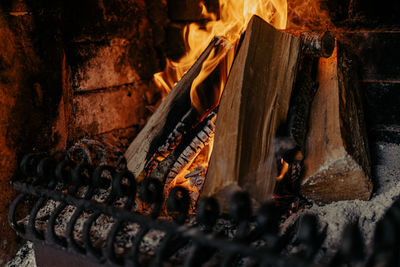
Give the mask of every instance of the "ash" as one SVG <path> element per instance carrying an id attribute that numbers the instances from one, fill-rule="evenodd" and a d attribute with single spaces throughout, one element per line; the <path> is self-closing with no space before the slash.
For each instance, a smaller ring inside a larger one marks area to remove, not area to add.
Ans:
<path id="1" fill-rule="evenodd" d="M 376 224 L 381 218 L 394 201 L 400 197 L 400 166 L 397 161 L 400 157 L 400 145 L 391 143 L 380 142 L 376 144 L 375 152 L 377 153 L 377 162 L 373 168 L 373 177 L 375 184 L 375 192 L 369 201 L 354 200 L 350 201 L 340 201 L 325 205 L 321 205 L 314 203 L 294 214 L 285 220 L 281 226 L 282 233 L 299 218 L 306 214 L 312 214 L 318 216 L 321 229 L 327 226 L 327 236 L 318 255 L 319 260 L 323 259 L 324 261 L 332 257 L 340 245 L 343 230 L 346 225 L 353 222 L 357 223 L 363 236 L 366 247 L 367 253 L 371 253 L 374 231 Z"/>
<path id="2" fill-rule="evenodd" d="M 377 162 L 373 169 L 373 173 L 376 189 L 370 201 L 353 200 L 349 201 L 341 201 L 326 205 L 321 205 L 317 203 L 313 203 L 284 220 L 281 226 L 282 234 L 300 218 L 307 214 L 312 214 L 318 217 L 321 230 L 327 227 L 327 233 L 326 238 L 315 260 L 320 263 L 328 262 L 338 249 L 342 238 L 342 233 L 346 225 L 353 222 L 357 223 L 363 235 L 368 255 L 371 251 L 375 226 L 387 210 L 400 195 L 400 166 L 396 163 L 400 156 L 400 145 L 380 142 L 376 144 Z M 27 242 L 6 266 L 36 266 L 31 242 Z M 134 239 L 141 227 L 133 223 L 125 225 L 123 230 L 116 239 L 118 249 L 123 250 L 132 246 Z M 150 231 L 145 237 L 139 249 L 143 254 L 153 255 L 166 234 L 156 231 Z M 113 223 L 112 218 L 100 217 L 99 222 L 92 226 L 92 233 L 99 238 L 99 241 L 104 239 Z M 229 239 L 233 239 L 238 227 L 227 220 L 219 219 L 216 226 L 216 231 L 221 232 Z M 44 219 L 41 223 L 40 217 L 45 217 L 49 210 L 54 210 L 58 203 L 49 202 L 42 212 L 38 212 L 37 229 L 45 229 L 46 223 Z M 181 258 L 187 254 L 190 248 L 190 243 L 177 251 L 171 259 L 178 265 L 182 264 Z M 66 226 L 63 220 L 58 223 L 56 232 L 62 236 Z M 64 211 L 64 217 L 66 222 L 75 209 L 68 206 Z M 77 241 L 81 241 L 80 231 L 76 229 L 75 237 Z M 296 247 L 290 248 L 285 251 L 289 254 L 296 253 Z M 105 194 L 101 193 L 97 196 L 100 202 Z M 195 223 L 192 217 L 188 224 L 189 227 Z M 245 259 L 240 265 L 246 266 Z M 87 217 L 91 214 L 83 214 L 82 217 Z M 219 261 L 217 253 L 214 260 Z M 79 222 L 77 228 L 82 228 Z M 263 244 L 254 244 L 258 246 Z"/>
<path id="3" fill-rule="evenodd" d="M 16 254 L 14 258 L 6 264 L 5 263 L 5 267 L 27 267 L 36 266 L 36 262 L 33 249 L 33 245 L 32 243 L 28 241 L 21 248 Z"/>

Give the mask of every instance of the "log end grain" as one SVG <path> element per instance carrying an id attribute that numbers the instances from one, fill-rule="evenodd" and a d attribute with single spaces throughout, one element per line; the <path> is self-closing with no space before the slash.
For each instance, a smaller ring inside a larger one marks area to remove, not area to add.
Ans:
<path id="1" fill-rule="evenodd" d="M 371 196 L 373 186 L 370 178 L 357 163 L 353 160 L 351 156 L 347 154 L 342 157 L 337 159 L 334 161 L 327 163 L 316 172 L 302 181 L 300 193 L 306 198 L 321 203 L 330 203 L 335 201 L 356 199 L 365 200 L 369 200 Z"/>

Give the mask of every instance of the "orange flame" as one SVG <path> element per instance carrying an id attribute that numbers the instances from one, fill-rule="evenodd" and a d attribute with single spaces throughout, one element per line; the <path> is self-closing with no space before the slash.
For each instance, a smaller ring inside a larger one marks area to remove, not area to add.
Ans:
<path id="1" fill-rule="evenodd" d="M 168 93 L 189 69 L 194 63 L 215 36 L 221 37 L 220 44 L 213 49 L 207 58 L 203 63 L 202 68 L 198 76 L 194 79 L 190 90 L 191 104 L 199 113 L 202 116 L 213 108 L 219 104 L 220 99 L 234 56 L 234 47 L 236 47 L 241 35 L 245 30 L 251 18 L 256 15 L 280 29 L 285 29 L 287 21 L 287 0 L 219 0 L 220 12 L 219 20 L 216 14 L 208 12 L 204 3 L 200 3 L 203 18 L 208 21 L 205 25 L 200 25 L 196 23 L 191 23 L 184 28 L 183 33 L 186 49 L 185 55 L 177 62 L 167 59 L 165 71 L 154 74 L 154 80 L 157 86 Z M 189 164 L 187 169 L 183 170 L 171 181 L 165 185 L 164 190 L 165 194 L 171 188 L 179 185 L 189 190 L 193 203 L 197 200 L 201 186 L 191 184 L 190 180 L 184 177 L 196 167 L 202 166 L 206 170 L 211 153 L 213 142 L 211 141 L 203 150 L 200 155 Z M 208 79 L 212 79 L 210 83 L 207 83 Z"/>
<path id="2" fill-rule="evenodd" d="M 276 181 L 281 181 L 285 176 L 289 169 L 289 164 L 285 161 L 284 160 L 282 157 L 281 160 L 282 168 L 279 176 L 277 178 L 276 176 Z"/>
<path id="3" fill-rule="evenodd" d="M 197 200 L 200 194 L 200 189 L 201 191 L 203 185 L 192 184 L 191 180 L 187 178 L 187 175 L 196 169 L 200 169 L 205 170 L 200 174 L 205 180 L 205 171 L 207 170 L 209 159 L 210 159 L 213 146 L 213 140 L 209 140 L 211 141 L 205 146 L 197 157 L 189 163 L 187 164 L 187 168 L 179 172 L 177 176 L 169 183 L 166 184 L 164 188 L 164 193 L 167 197 L 169 190 L 176 186 L 183 187 L 189 191 L 191 200 L 191 205 L 192 209 L 194 208 Z M 193 210 L 189 211 L 192 212 Z"/>
<path id="4" fill-rule="evenodd" d="M 239 39 L 241 34 L 246 28 L 248 23 L 253 15 L 257 15 L 273 25 L 277 28 L 282 29 L 286 28 L 287 18 L 287 0 L 220 0 L 220 19 L 217 19 L 216 14 L 208 12 L 204 3 L 200 3 L 203 18 L 208 20 L 204 27 L 196 23 L 191 23 L 184 28 L 183 34 L 187 50 L 185 55 L 177 62 L 167 59 L 165 71 L 154 74 L 154 80 L 158 87 L 162 88 L 168 93 L 176 83 L 193 64 L 215 35 L 216 36 L 223 36 L 233 48 Z M 216 67 L 227 52 L 224 48 L 216 55 L 210 56 L 208 62 L 203 63 L 203 68 L 191 89 L 193 91 Z M 192 103 L 196 109 L 200 109 L 199 105 L 198 92 L 191 92 Z M 226 77 L 222 78 L 219 86 L 217 96 L 222 94 L 222 90 Z M 230 64 L 233 60 L 233 55 L 227 62 L 226 69 L 229 69 Z M 218 102 L 220 97 L 217 97 Z"/>

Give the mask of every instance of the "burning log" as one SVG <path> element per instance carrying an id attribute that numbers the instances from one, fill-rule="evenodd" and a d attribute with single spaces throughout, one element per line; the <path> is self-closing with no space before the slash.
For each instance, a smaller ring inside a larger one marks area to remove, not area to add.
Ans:
<path id="1" fill-rule="evenodd" d="M 186 73 L 167 96 L 149 120 L 146 125 L 131 144 L 125 154 L 128 168 L 139 180 L 144 178 L 143 173 L 146 163 L 151 159 L 158 148 L 166 144 L 168 137 L 176 128 L 181 118 L 190 111 L 196 115 L 192 114 L 188 115 L 193 121 L 197 120 L 204 114 L 197 114 L 195 109 L 191 109 L 190 89 L 193 82 L 199 74 L 203 67 L 203 65 L 213 52 L 223 50 L 225 54 L 228 50 L 223 47 L 227 45 L 224 40 L 216 37 L 210 43 L 190 69 Z M 197 122 L 192 122 L 191 128 Z"/>
<path id="2" fill-rule="evenodd" d="M 162 162 L 160 162 L 150 175 L 151 178 L 157 178 L 163 185 L 166 181 L 167 177 L 173 179 L 177 174 L 194 160 L 194 159 L 209 142 L 213 138 L 215 127 L 214 123 L 216 115 L 213 111 L 197 126 L 192 130 L 185 135 L 180 143 Z"/>
<path id="3" fill-rule="evenodd" d="M 181 141 L 182 137 L 192 126 L 196 120 L 198 113 L 192 106 L 189 110 L 177 124 L 173 130 L 169 135 L 167 139 L 163 145 L 159 147 L 152 157 L 147 162 L 145 166 L 145 173 L 149 173 L 154 170 L 161 161 L 166 158 Z"/>
<path id="4" fill-rule="evenodd" d="M 201 194 L 203 197 L 213 195 L 229 187 L 238 187 L 248 190 L 253 198 L 259 201 L 265 201 L 271 197 L 275 185 L 276 169 L 274 154 L 274 140 L 278 127 L 285 122 L 289 107 L 290 98 L 295 79 L 301 48 L 300 40 L 286 33 L 277 30 L 255 15 L 250 22 L 232 68 L 220 102 L 216 127 L 214 146 L 203 190 Z"/>
<path id="5" fill-rule="evenodd" d="M 305 174 L 301 182 L 301 194 L 306 198 L 325 203 L 339 200 L 354 199 L 366 200 L 370 198 L 372 189 L 369 153 L 360 95 L 356 84 L 353 80 L 355 73 L 348 69 L 348 64 L 338 64 L 337 49 L 331 59 L 320 59 L 318 81 L 320 85 L 312 103 L 310 119 L 310 127 L 306 145 L 305 166 Z"/>
<path id="6" fill-rule="evenodd" d="M 213 140 L 215 129 L 215 125 L 216 113 L 212 112 L 205 120 L 204 124 L 203 122 L 204 127 L 201 127 L 201 129 L 195 136 L 188 146 L 184 150 L 179 157 L 172 167 L 168 176 L 172 178 L 176 176 L 176 175 L 196 158 L 205 146 L 209 144 L 211 140 Z"/>

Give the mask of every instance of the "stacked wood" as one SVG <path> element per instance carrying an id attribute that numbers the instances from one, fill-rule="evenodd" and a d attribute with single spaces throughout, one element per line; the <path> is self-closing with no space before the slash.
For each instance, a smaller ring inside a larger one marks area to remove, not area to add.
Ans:
<path id="1" fill-rule="evenodd" d="M 213 40 L 193 66 L 176 85 L 126 152 L 127 165 L 139 180 L 148 177 L 159 179 L 162 183 L 166 183 L 189 165 L 214 135 L 214 146 L 201 196 L 221 196 L 222 204 L 235 191 L 247 189 L 255 201 L 262 202 L 270 199 L 276 186 L 277 160 L 291 150 L 293 164 L 288 170 L 297 182 L 301 180 L 300 186 L 301 194 L 307 198 L 323 202 L 355 198 L 368 199 L 372 189 L 368 151 L 359 94 L 356 88 L 350 87 L 351 81 L 342 74 L 350 71 L 342 69 L 349 64 L 337 64 L 337 54 L 327 59 L 321 59 L 319 65 L 317 57 L 330 57 L 335 38 L 329 33 L 304 33 L 297 38 L 290 34 L 277 30 L 255 15 L 249 24 L 234 61 L 218 109 L 218 114 L 214 133 L 215 114 L 210 112 L 218 103 L 218 97 L 208 98 L 220 76 L 218 67 L 195 89 L 201 92 L 197 95 L 202 111 L 190 101 L 190 89 L 213 49 L 218 50 L 224 45 L 219 38 Z M 148 169 L 145 165 L 155 161 L 155 166 Z M 301 178 L 304 155 L 305 176 Z M 282 139 L 282 128 L 286 129 Z M 321 85 L 317 93 L 317 83 Z M 204 120 L 205 114 L 211 114 Z"/>
<path id="2" fill-rule="evenodd" d="M 285 123 L 289 107 L 290 98 L 295 79 L 301 48 L 300 40 L 286 33 L 277 30 L 256 15 L 250 21 L 243 40 L 230 72 L 220 103 L 216 125 L 214 146 L 205 183 L 201 196 L 208 196 L 223 192 L 230 188 L 237 190 L 243 189 L 248 190 L 252 197 L 259 201 L 264 201 L 270 198 L 274 189 L 276 173 L 276 166 L 274 152 L 274 141 L 278 127 Z"/>
<path id="3" fill-rule="evenodd" d="M 361 98 L 354 77 L 357 77 L 344 61 L 338 64 L 337 50 L 335 50 L 334 55 L 327 59 L 320 59 L 318 76 L 319 88 L 312 103 L 310 121 L 310 129 L 307 137 L 305 161 L 305 173 L 301 183 L 301 194 L 308 199 L 326 203 L 339 200 L 358 199 L 366 200 L 370 198 L 372 189 L 369 153 L 361 102 Z"/>

